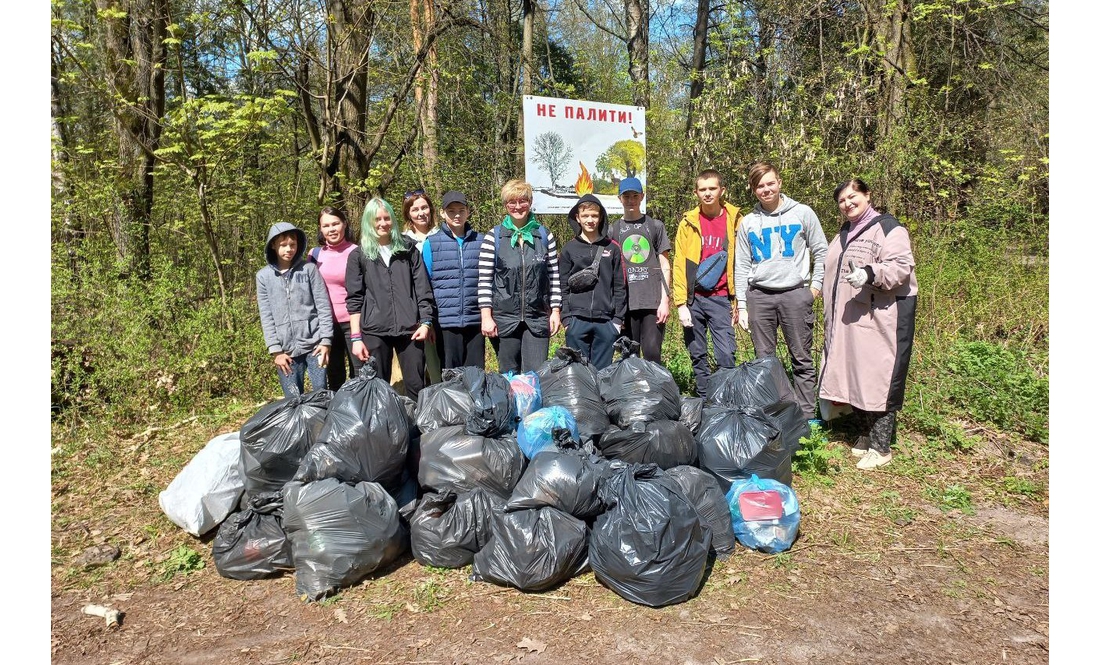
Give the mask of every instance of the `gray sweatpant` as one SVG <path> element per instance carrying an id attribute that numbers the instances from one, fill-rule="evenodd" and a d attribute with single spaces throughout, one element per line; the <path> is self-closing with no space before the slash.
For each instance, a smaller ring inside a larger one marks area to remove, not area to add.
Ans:
<path id="1" fill-rule="evenodd" d="M 816 373 L 812 356 L 813 327 L 814 323 L 813 297 L 809 286 L 782 291 L 771 291 L 749 286 L 746 302 L 749 315 L 750 332 L 757 357 L 774 356 L 777 346 L 778 329 L 782 329 L 791 360 L 793 384 L 798 402 L 807 420 L 815 418 Z"/>

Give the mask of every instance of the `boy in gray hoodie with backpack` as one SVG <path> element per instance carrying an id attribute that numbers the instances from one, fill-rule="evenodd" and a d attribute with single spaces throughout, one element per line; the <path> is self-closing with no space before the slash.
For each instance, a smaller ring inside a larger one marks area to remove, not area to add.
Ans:
<path id="1" fill-rule="evenodd" d="M 749 185 L 758 201 L 752 212 L 744 217 L 737 230 L 734 275 L 736 291 L 740 297 L 738 324 L 750 332 L 757 357 L 774 355 L 777 344 L 777 329 L 781 327 L 790 355 L 795 392 L 805 419 L 814 420 L 816 411 L 815 397 L 816 375 L 811 350 L 814 319 L 813 302 L 820 297 L 828 245 L 819 220 L 813 210 L 781 193 L 782 182 L 775 167 L 767 162 L 758 162 L 749 169 Z"/>
<path id="2" fill-rule="evenodd" d="M 304 393 L 304 376 L 308 372 L 313 391 L 327 388 L 326 366 L 333 333 L 332 310 L 323 278 L 313 263 L 306 261 L 306 234 L 291 223 L 281 222 L 273 225 L 268 232 L 265 253 L 268 265 L 256 273 L 257 298 L 265 344 L 277 368 L 277 373 L 285 398 Z"/>

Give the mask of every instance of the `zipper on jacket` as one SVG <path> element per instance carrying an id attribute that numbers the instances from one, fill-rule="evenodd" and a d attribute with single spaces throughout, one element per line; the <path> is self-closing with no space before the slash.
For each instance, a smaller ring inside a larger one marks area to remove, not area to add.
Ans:
<path id="1" fill-rule="evenodd" d="M 591 291 L 590 299 L 589 314 L 594 320 L 596 318 L 594 310 L 595 306 L 595 297 L 596 289 L 595 285 Z M 596 254 L 598 255 L 602 252 L 602 248 L 598 245 L 594 245 L 596 248 Z M 594 257 L 593 259 L 589 259 L 589 264 L 592 265 Z M 602 262 L 602 257 L 600 259 Z"/>
<path id="2" fill-rule="evenodd" d="M 520 250 L 519 250 L 521 261 L 521 292 L 520 315 L 520 321 L 521 323 L 525 322 L 526 307 L 527 303 L 525 290 L 526 284 L 526 266 L 525 255 L 523 250 L 525 245 L 522 241 L 519 244 Z"/>

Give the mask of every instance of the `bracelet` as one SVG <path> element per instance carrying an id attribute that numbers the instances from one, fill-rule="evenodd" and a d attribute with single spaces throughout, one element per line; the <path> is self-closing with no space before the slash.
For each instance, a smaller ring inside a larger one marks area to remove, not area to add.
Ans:
<path id="1" fill-rule="evenodd" d="M 352 334 L 354 335 L 350 335 L 350 340 L 353 342 L 357 341 L 361 341 L 361 335 L 359 334 Z"/>

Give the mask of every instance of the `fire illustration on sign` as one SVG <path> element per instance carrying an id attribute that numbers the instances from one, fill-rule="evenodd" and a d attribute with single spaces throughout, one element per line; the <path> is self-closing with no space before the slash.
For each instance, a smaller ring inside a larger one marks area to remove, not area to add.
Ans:
<path id="1" fill-rule="evenodd" d="M 577 195 L 582 196 L 593 192 L 594 190 L 593 180 L 590 176 L 588 171 L 583 162 L 579 162 L 580 166 L 580 174 L 576 180 L 574 188 Z"/>

